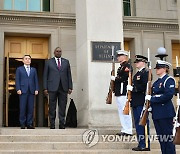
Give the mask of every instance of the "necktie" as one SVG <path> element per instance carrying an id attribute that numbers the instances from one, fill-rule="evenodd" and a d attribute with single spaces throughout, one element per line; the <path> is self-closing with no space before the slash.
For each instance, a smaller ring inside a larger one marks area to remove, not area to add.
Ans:
<path id="1" fill-rule="evenodd" d="M 30 67 L 27 67 L 27 74 L 29 77 L 30 73 Z"/>
<path id="2" fill-rule="evenodd" d="M 60 59 L 58 57 L 57 61 L 58 59 L 58 69 L 60 70 L 61 65 L 60 64 Z"/>

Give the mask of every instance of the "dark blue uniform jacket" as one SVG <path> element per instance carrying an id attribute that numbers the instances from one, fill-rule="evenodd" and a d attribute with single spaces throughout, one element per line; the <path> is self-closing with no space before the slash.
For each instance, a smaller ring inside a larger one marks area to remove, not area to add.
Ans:
<path id="1" fill-rule="evenodd" d="M 145 101 L 145 97 L 147 84 L 148 80 L 148 70 L 144 68 L 142 70 L 137 72 L 134 76 L 133 78 L 133 82 L 132 86 L 133 84 L 132 98 L 131 105 L 132 107 L 143 106 Z"/>
<path id="2" fill-rule="evenodd" d="M 150 102 L 152 109 L 152 117 L 154 120 L 159 119 L 170 118 L 175 116 L 175 112 L 174 107 L 171 100 L 172 99 L 175 92 L 175 80 L 171 77 L 170 77 L 166 74 L 162 79 L 160 78 L 154 82 L 153 86 L 152 87 L 152 96 L 150 100 Z"/>

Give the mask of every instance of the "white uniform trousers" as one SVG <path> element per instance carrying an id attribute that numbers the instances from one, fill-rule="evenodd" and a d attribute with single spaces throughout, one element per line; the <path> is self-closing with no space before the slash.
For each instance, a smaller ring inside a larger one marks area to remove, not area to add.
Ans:
<path id="1" fill-rule="evenodd" d="M 131 111 L 129 115 L 124 115 L 123 112 L 127 99 L 127 96 L 118 96 L 117 95 L 116 100 L 118 106 L 118 110 L 120 121 L 120 123 L 122 127 L 121 132 L 123 133 L 132 134 L 132 120 Z"/>

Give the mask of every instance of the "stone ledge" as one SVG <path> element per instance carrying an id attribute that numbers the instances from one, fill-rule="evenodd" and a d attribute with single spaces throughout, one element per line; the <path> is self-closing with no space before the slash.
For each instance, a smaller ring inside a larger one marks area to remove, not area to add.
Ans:
<path id="1" fill-rule="evenodd" d="M 16 11 L 0 11 L 0 23 L 3 24 L 10 23 L 15 24 L 30 24 L 47 25 L 69 25 L 74 26 L 75 24 L 75 15 L 73 14 L 66 14 L 43 12 L 34 12 Z"/>
<path id="2" fill-rule="evenodd" d="M 132 17 L 124 17 L 123 20 L 123 25 L 124 29 L 133 29 L 148 30 L 152 30 L 169 31 L 178 31 L 179 29 L 178 19 L 169 19 L 153 18 L 148 18 Z"/>
<path id="3" fill-rule="evenodd" d="M 14 11 L 0 10 L 0 15 L 9 16 L 16 17 L 14 16 L 23 17 L 37 17 L 52 18 L 62 18 L 71 19 L 75 19 L 75 14 L 69 13 L 60 13 L 44 12 L 38 12 L 22 11 Z"/>
<path id="4" fill-rule="evenodd" d="M 42 12 L 38 12 L 18 11 L 14 11 L 0 10 L 0 24 L 12 23 L 12 24 L 16 23 L 17 24 L 25 24 L 23 23 L 29 24 L 48 25 L 60 25 L 75 26 L 76 22 L 76 15 L 71 13 L 62 13 Z M 178 31 L 179 29 L 178 19 L 171 19 L 151 18 L 145 18 L 133 16 L 127 16 L 123 17 L 123 25 L 124 29 L 141 29 L 152 30 L 171 31 Z"/>

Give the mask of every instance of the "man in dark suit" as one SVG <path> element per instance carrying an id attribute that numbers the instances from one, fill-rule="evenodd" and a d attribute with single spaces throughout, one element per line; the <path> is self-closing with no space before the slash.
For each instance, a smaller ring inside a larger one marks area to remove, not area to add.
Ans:
<path id="1" fill-rule="evenodd" d="M 59 125 L 59 129 L 65 129 L 65 115 L 67 100 L 67 94 L 71 94 L 73 89 L 71 73 L 70 65 L 68 60 L 61 57 L 62 53 L 62 51 L 60 47 L 57 47 L 54 51 L 54 57 L 45 62 L 44 73 L 43 77 L 44 91 L 45 95 L 49 95 L 49 115 L 50 125 L 50 129 L 55 129 L 56 108 L 57 100 L 58 98 Z"/>
<path id="2" fill-rule="evenodd" d="M 36 69 L 30 66 L 31 62 L 31 56 L 29 55 L 25 55 L 22 60 L 24 64 L 24 65 L 17 68 L 16 72 L 16 76 L 15 80 L 16 82 L 16 86 L 17 94 L 19 95 L 20 103 L 20 115 L 19 119 L 20 121 L 21 129 L 25 129 L 25 125 L 27 124 L 27 128 L 30 129 L 34 129 L 33 124 L 33 118 L 34 100 L 34 96 L 37 95 L 38 95 L 38 91 L 39 89 L 37 73 Z"/>

